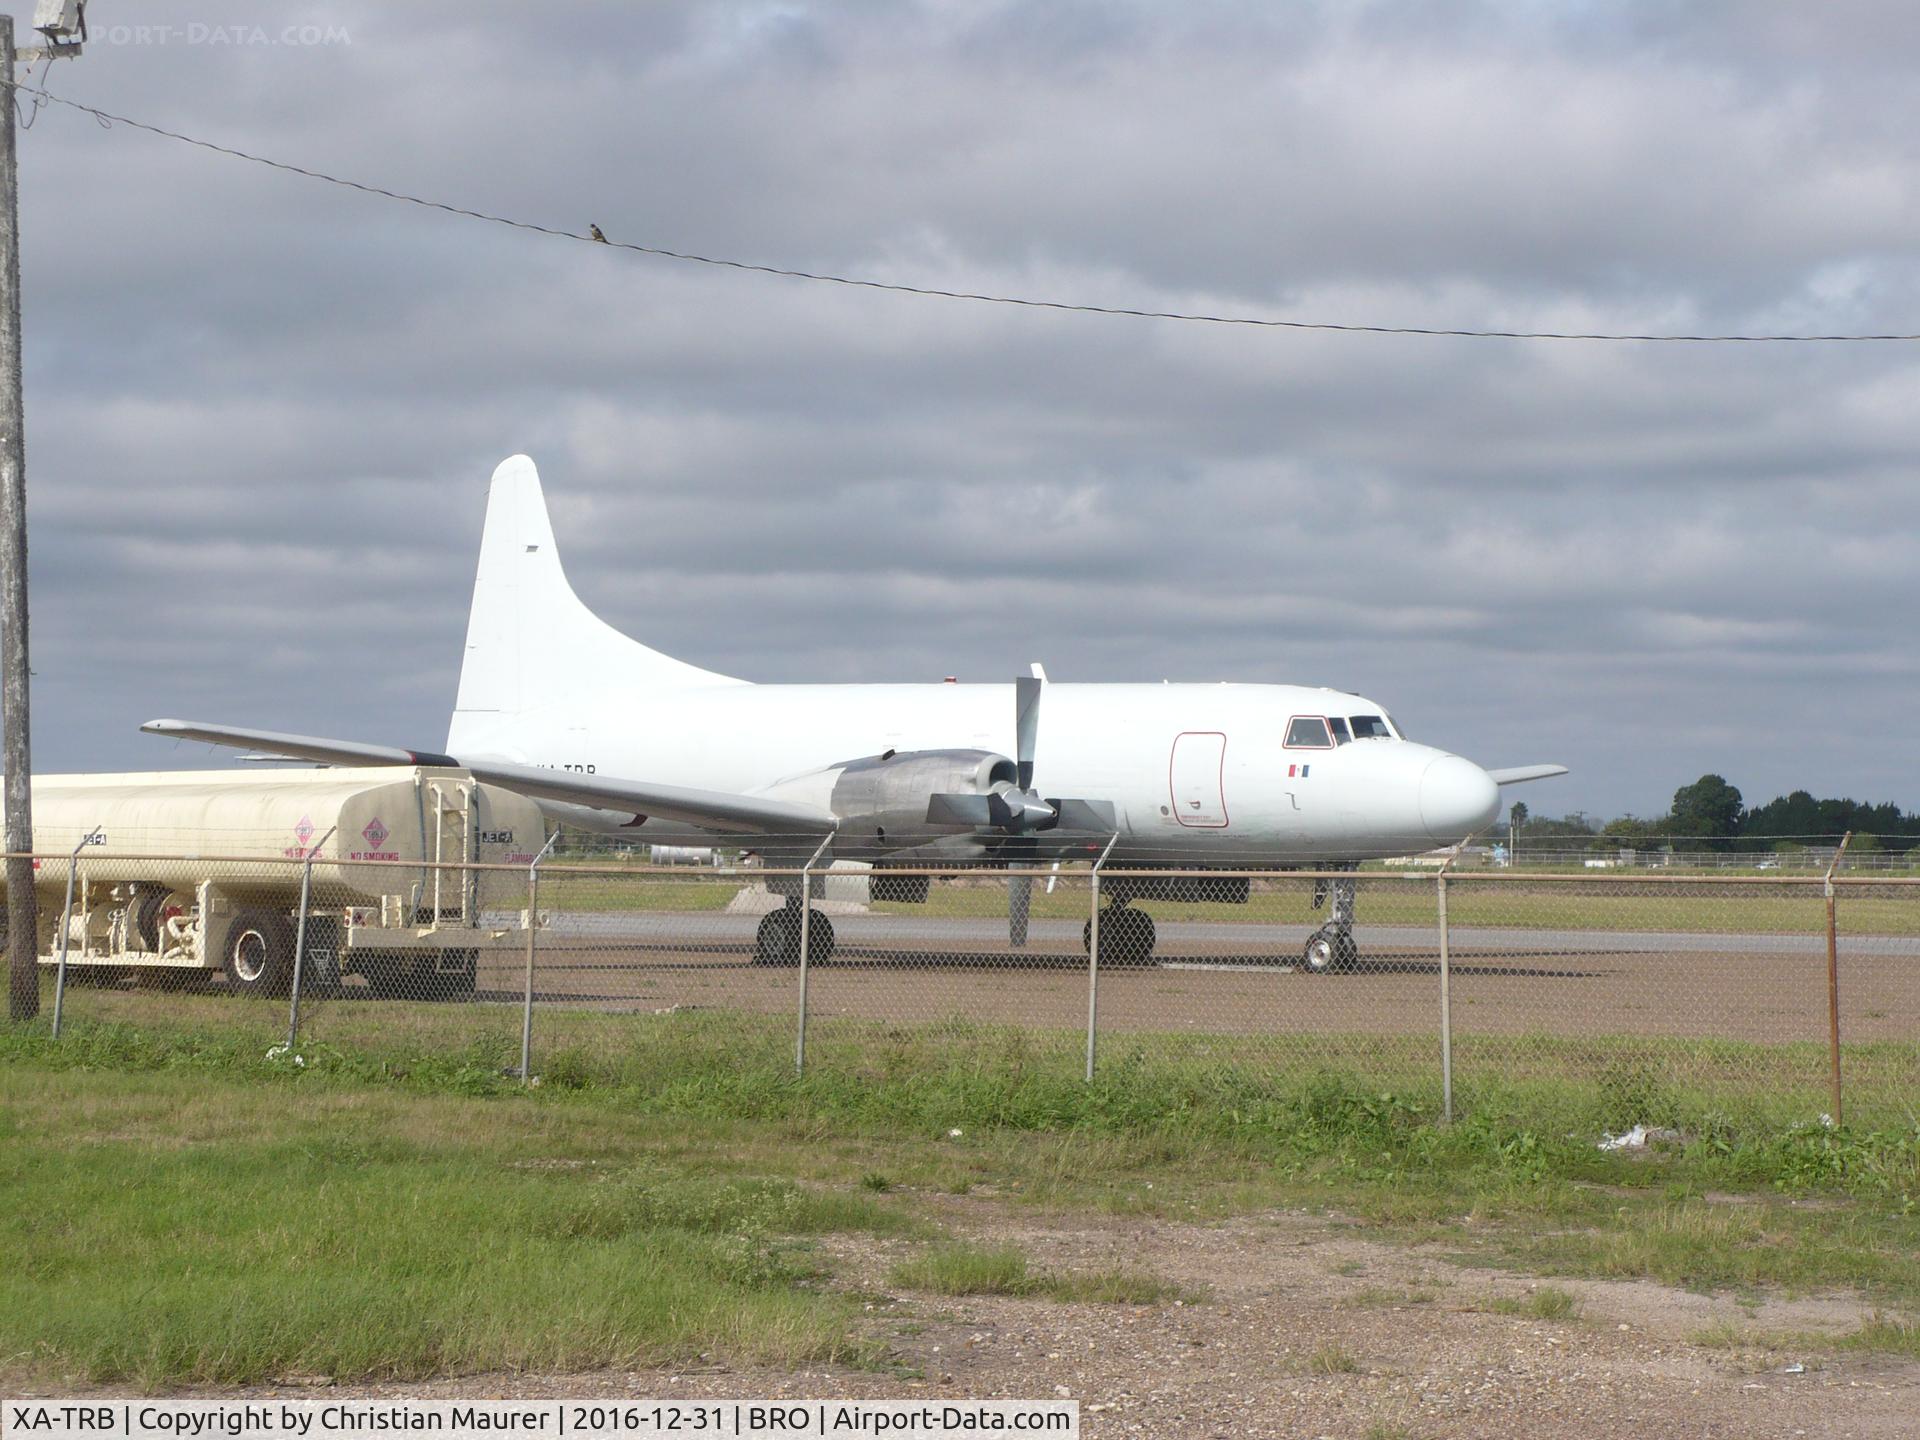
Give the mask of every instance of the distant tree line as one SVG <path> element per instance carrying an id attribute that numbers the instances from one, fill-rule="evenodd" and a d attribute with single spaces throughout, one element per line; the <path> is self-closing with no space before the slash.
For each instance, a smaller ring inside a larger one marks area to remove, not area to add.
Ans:
<path id="1" fill-rule="evenodd" d="M 1594 848 L 1671 846 L 1676 849 L 1759 850 L 1791 848 L 1811 840 L 1832 841 L 1852 831 L 1852 850 L 1887 849 L 1905 851 L 1920 845 L 1920 813 L 1906 813 L 1893 803 L 1867 804 L 1848 799 L 1818 799 L 1801 789 L 1757 807 L 1747 807 L 1739 790 L 1719 774 L 1707 774 L 1675 791 L 1670 811 L 1655 817 L 1626 816 L 1599 824 L 1580 811 L 1555 819 L 1532 816 L 1521 802 L 1511 812 L 1524 837 L 1536 844 L 1546 839 L 1585 840 Z"/>

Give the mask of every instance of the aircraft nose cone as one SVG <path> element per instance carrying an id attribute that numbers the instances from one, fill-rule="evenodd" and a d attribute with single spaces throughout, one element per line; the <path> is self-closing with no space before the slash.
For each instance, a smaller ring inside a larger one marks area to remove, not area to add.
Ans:
<path id="1" fill-rule="evenodd" d="M 1499 811 L 1499 787 L 1481 767 L 1457 756 L 1443 756 L 1432 761 L 1423 773 L 1419 788 L 1419 808 L 1429 836 L 1438 843 L 1452 844 L 1492 824 Z"/>

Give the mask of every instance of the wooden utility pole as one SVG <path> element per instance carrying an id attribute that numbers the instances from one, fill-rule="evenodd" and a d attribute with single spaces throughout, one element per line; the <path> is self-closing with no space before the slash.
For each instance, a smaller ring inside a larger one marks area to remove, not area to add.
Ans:
<path id="1" fill-rule="evenodd" d="M 6 906 L 10 1020 L 18 1022 L 32 1019 L 39 1011 L 38 922 L 31 855 L 32 848 L 27 552 L 16 135 L 14 22 L 11 16 L 0 15 L 0 202 L 0 613 L 0 676 L 5 694 L 0 710 L 4 767 Z"/>
<path id="2" fill-rule="evenodd" d="M 4 768 L 5 907 L 1 910 L 8 963 L 8 1015 L 15 1022 L 33 1019 L 39 1011 L 38 922 L 32 862 L 29 630 L 16 106 L 16 59 L 77 57 L 86 38 L 86 0 L 39 0 L 33 26 L 48 44 L 17 52 L 12 16 L 0 14 L 0 691 L 0 767 Z"/>

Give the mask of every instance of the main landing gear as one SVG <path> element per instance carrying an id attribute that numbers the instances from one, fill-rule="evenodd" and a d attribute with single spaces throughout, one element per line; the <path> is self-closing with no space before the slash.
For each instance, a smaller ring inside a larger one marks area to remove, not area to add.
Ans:
<path id="1" fill-rule="evenodd" d="M 1124 900 L 1116 900 L 1100 913 L 1100 964 L 1145 966 L 1152 963 L 1156 939 L 1155 924 L 1150 916 L 1127 905 Z M 1083 927 L 1083 948 L 1091 954 L 1093 924 L 1090 918 Z"/>
<path id="2" fill-rule="evenodd" d="M 798 965 L 801 957 L 801 905 L 797 897 L 789 897 L 782 909 L 771 912 L 762 919 L 756 934 L 755 964 L 763 965 Z M 830 960 L 835 950 L 834 928 L 827 916 L 816 908 L 811 910 L 807 923 L 807 957 L 810 964 Z"/>
<path id="3" fill-rule="evenodd" d="M 1303 968 L 1309 974 L 1324 974 L 1355 969 L 1358 962 L 1358 949 L 1352 932 L 1358 883 L 1350 878 L 1315 881 L 1312 904 L 1316 910 L 1328 904 L 1328 921 L 1306 941 L 1303 954 Z"/>

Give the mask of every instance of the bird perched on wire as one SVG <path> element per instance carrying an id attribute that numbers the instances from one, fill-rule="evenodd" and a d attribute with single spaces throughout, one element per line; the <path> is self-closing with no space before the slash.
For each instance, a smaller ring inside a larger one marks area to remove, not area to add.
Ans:
<path id="1" fill-rule="evenodd" d="M 593 241 L 605 244 L 610 243 L 605 235 L 597 224 L 590 222 L 590 234 Z"/>

